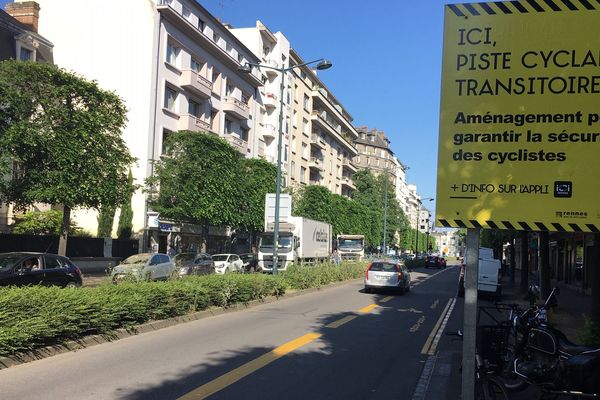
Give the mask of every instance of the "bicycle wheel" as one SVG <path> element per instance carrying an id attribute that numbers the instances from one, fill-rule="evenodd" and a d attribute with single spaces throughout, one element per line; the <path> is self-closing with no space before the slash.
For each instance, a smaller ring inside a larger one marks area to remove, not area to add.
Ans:
<path id="1" fill-rule="evenodd" d="M 501 380 L 495 377 L 491 376 L 483 376 L 475 380 L 475 400 L 509 400 L 508 393 L 505 388 Z"/>

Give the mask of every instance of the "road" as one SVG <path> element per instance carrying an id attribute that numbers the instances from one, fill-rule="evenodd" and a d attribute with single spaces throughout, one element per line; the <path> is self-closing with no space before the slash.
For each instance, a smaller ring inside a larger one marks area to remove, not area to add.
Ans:
<path id="1" fill-rule="evenodd" d="M 354 281 L 344 285 L 267 304 L 241 311 L 200 320 L 41 360 L 0 371 L 0 385 L 3 399 L 191 399 L 208 397 L 215 399 L 412 399 L 422 382 L 426 363 L 437 350 L 438 331 L 454 304 L 458 269 L 450 266 L 444 270 L 419 270 L 412 273 L 414 288 L 405 296 L 391 293 L 365 294 L 362 290 L 362 282 Z"/>

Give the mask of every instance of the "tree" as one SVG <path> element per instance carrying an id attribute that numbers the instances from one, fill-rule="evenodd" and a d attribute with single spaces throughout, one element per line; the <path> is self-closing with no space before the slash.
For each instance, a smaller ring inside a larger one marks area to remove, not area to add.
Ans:
<path id="1" fill-rule="evenodd" d="M 155 164 L 153 175 L 145 181 L 149 195 L 149 205 L 164 218 L 199 224 L 203 226 L 206 234 L 209 225 L 218 226 L 238 226 L 243 220 L 240 214 L 240 199 L 245 195 L 240 190 L 243 178 L 240 173 L 240 153 L 222 139 L 213 134 L 188 131 L 178 131 L 167 138 L 167 151 L 164 157 Z"/>
<path id="2" fill-rule="evenodd" d="M 267 193 L 274 193 L 276 189 L 276 166 L 262 159 L 254 159 L 242 158 L 240 161 L 241 165 L 240 174 L 243 178 L 240 180 L 239 201 L 239 213 L 240 221 L 238 222 L 240 227 L 252 233 L 253 239 L 255 239 L 256 232 L 263 231 L 265 204 L 265 198 Z"/>
<path id="3" fill-rule="evenodd" d="M 131 203 L 131 199 L 136 188 L 133 182 L 133 178 L 131 170 L 129 170 L 127 183 L 129 190 L 129 195 L 125 202 L 121 205 L 121 209 L 119 217 L 119 221 L 117 230 L 117 234 L 118 238 L 123 239 L 127 239 L 131 237 L 132 233 L 133 223 L 133 211 Z"/>
<path id="4" fill-rule="evenodd" d="M 97 237 L 112 237 L 112 231 L 115 214 L 116 208 L 111 206 L 107 205 L 100 208 L 97 219 L 98 224 L 97 233 Z"/>
<path id="5" fill-rule="evenodd" d="M 14 203 L 16 209 L 24 209 L 37 202 L 62 205 L 63 209 L 59 254 L 65 255 L 71 210 L 76 207 L 99 209 L 105 205 L 115 206 L 122 203 L 128 194 L 126 171 L 134 161 L 120 133 L 126 122 L 126 108 L 121 98 L 114 93 L 101 89 L 96 82 L 90 81 L 50 64 L 10 61 L 2 61 L 0 65 L 0 151 L 17 164 L 12 179 L 0 181 L 1 200 Z"/>
<path id="6" fill-rule="evenodd" d="M 11 232 L 15 234 L 52 235 L 59 235 L 61 231 L 61 227 L 63 218 L 63 212 L 56 210 L 51 210 L 47 211 L 29 211 L 15 216 L 15 223 L 11 227 Z M 81 233 L 81 229 L 75 224 L 71 222 L 69 229 L 69 234 L 76 235 Z"/>

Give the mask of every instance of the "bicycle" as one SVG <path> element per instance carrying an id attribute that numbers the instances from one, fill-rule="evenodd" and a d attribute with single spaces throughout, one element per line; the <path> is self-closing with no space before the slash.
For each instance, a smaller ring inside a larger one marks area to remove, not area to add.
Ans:
<path id="1" fill-rule="evenodd" d="M 475 359 L 476 363 L 476 371 L 474 392 L 476 400 L 509 400 L 508 393 L 505 388 L 502 380 L 496 375 L 496 371 L 492 368 L 490 368 L 490 364 L 476 351 Z M 462 341 L 463 335 L 459 329 L 457 332 L 448 332 L 447 335 L 452 335 L 459 336 Z"/>

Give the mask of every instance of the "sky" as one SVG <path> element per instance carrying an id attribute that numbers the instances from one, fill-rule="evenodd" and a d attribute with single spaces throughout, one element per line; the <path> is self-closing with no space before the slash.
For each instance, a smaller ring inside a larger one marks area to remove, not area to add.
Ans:
<path id="1" fill-rule="evenodd" d="M 308 61 L 323 57 L 332 61 L 333 68 L 318 73 L 322 80 L 354 118 L 354 124 L 384 131 L 390 140 L 393 153 L 408 167 L 407 182 L 417 184 L 418 192 L 423 198 L 435 197 L 437 166 L 437 154 L 443 32 L 444 0 L 376 0 L 368 2 L 353 0 L 306 0 L 299 2 L 264 0 L 198 0 L 212 14 L 237 28 L 254 26 L 256 20 L 260 20 L 273 32 L 281 31 L 304 60 Z M 0 0 L 0 5 L 3 9 L 7 0 Z M 431 210 L 434 203 L 427 202 Z"/>

